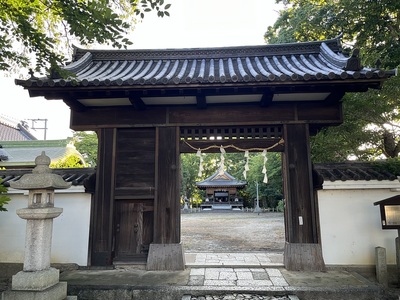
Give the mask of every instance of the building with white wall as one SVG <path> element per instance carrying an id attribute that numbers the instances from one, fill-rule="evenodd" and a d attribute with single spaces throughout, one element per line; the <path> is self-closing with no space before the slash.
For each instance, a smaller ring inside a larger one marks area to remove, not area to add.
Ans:
<path id="1" fill-rule="evenodd" d="M 381 225 L 379 206 L 374 206 L 375 202 L 400 194 L 400 183 L 396 176 L 386 172 L 379 172 L 368 163 L 354 163 L 321 165 L 315 167 L 318 174 L 323 178 L 322 189 L 318 190 L 318 204 L 321 241 L 324 260 L 327 265 L 375 265 L 375 247 L 379 246 L 386 248 L 387 264 L 396 264 L 395 247 L 395 239 L 397 235 L 397 230 L 382 230 Z"/>

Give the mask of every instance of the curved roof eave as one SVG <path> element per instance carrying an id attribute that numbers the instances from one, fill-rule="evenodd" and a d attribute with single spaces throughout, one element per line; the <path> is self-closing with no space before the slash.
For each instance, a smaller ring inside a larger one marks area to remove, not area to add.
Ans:
<path id="1" fill-rule="evenodd" d="M 366 84 L 370 87 L 378 87 L 380 82 L 389 77 L 395 75 L 395 70 L 386 71 L 375 68 L 364 68 L 359 63 L 359 58 L 353 56 L 347 57 L 343 54 L 339 39 L 332 39 L 323 41 L 255 46 L 180 49 L 124 50 L 95 50 L 75 49 L 74 60 L 68 65 L 61 68 L 65 71 L 71 72 L 72 76 L 65 78 L 47 76 L 39 78 L 33 77 L 26 80 L 16 80 L 16 84 L 23 86 L 29 90 L 33 89 L 41 91 L 43 95 L 53 90 L 114 88 L 119 89 L 130 88 L 137 89 L 173 89 L 226 86 L 273 85 L 292 84 L 292 85 L 355 82 Z"/>

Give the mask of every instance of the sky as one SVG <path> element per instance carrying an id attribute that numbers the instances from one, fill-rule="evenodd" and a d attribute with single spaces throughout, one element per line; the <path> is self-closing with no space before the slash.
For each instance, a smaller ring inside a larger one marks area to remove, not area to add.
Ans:
<path id="1" fill-rule="evenodd" d="M 158 18 L 154 13 L 146 14 L 144 20 L 137 24 L 133 33 L 130 38 L 134 45 L 130 48 L 143 49 L 190 48 L 259 45 L 264 44 L 263 36 L 268 27 L 273 24 L 278 16 L 278 12 L 281 6 L 276 4 L 274 0 L 165 0 L 172 4 L 169 10 L 170 17 Z M 27 90 L 15 85 L 14 79 L 20 77 L 15 74 L 7 74 L 0 73 L 0 88 L 2 92 L 0 96 L 0 113 L 17 121 L 27 120 L 29 126 L 40 128 L 45 127 L 43 122 L 32 123 L 31 119 L 47 119 L 47 130 L 46 135 L 47 139 L 64 139 L 73 135 L 69 128 L 70 120 L 70 108 L 60 100 L 47 100 L 41 97 L 30 98 Z M 38 139 L 44 139 L 44 130 L 31 130 Z M 27 78 L 29 74 L 23 74 L 22 78 Z"/>

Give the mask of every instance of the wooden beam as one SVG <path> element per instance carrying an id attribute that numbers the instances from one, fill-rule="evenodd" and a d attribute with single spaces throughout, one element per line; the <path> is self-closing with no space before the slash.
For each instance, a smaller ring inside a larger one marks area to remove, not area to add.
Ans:
<path id="1" fill-rule="evenodd" d="M 318 232 L 318 221 L 313 188 L 309 140 L 309 129 L 307 124 L 295 124 L 291 125 L 284 125 L 284 129 L 285 149 L 282 161 L 284 180 L 286 240 L 284 258 L 285 268 L 289 270 L 304 271 L 325 271 L 325 266 L 322 255 L 322 249 L 319 241 Z"/>
<path id="2" fill-rule="evenodd" d="M 340 101 L 343 97 L 345 94 L 345 92 L 340 90 L 339 91 L 335 91 L 329 94 L 329 95 L 324 101 L 327 103 L 336 103 Z"/>
<path id="3" fill-rule="evenodd" d="M 86 111 L 86 107 L 77 100 L 72 98 L 66 97 L 68 98 L 64 98 L 63 101 L 67 106 L 69 106 L 72 111 L 82 112 Z"/>
<path id="4" fill-rule="evenodd" d="M 96 266 L 112 265 L 113 228 L 114 212 L 114 204 L 115 164 L 113 158 L 115 158 L 116 129 L 103 129 L 98 131 L 99 145 L 98 162 L 96 180 L 96 186 L 91 217 L 91 224 L 93 225 L 91 229 L 91 265 Z"/>
<path id="5" fill-rule="evenodd" d="M 280 104 L 273 104 L 265 108 L 261 108 L 254 104 L 234 106 L 234 105 L 209 106 L 205 109 L 200 111 L 195 106 L 163 107 L 154 107 L 141 111 L 136 110 L 132 107 L 127 106 L 121 107 L 88 108 L 85 112 L 71 111 L 71 128 L 74 130 L 90 130 L 101 127 L 130 127 L 181 126 L 193 126 L 197 127 L 206 126 L 238 126 L 257 125 L 278 124 L 305 123 L 325 125 L 338 123 L 342 122 L 341 109 L 341 103 L 326 104 L 322 101 L 317 103 Z"/>
<path id="6" fill-rule="evenodd" d="M 286 217 L 289 226 L 286 235 L 287 241 L 293 243 L 316 243 L 318 240 L 316 234 L 315 217 L 312 182 L 312 171 L 310 155 L 309 136 L 309 132 L 308 125 L 304 124 L 299 124 L 295 125 L 284 125 L 285 151 L 283 157 L 283 162 L 285 181 Z"/>
<path id="7" fill-rule="evenodd" d="M 271 105 L 273 98 L 274 94 L 270 92 L 265 92 L 262 97 L 260 101 L 260 106 L 262 107 L 266 107 L 270 105 Z"/>
<path id="8" fill-rule="evenodd" d="M 284 148 L 283 139 L 281 144 L 279 139 L 238 139 L 236 140 L 191 140 L 186 142 L 182 140 L 180 142 L 180 153 L 196 153 L 197 149 L 203 149 L 212 146 L 216 146 L 216 147 L 233 145 L 238 148 L 242 149 L 255 149 L 251 151 L 252 152 L 258 152 L 263 150 L 256 150 L 255 148 L 261 149 L 265 149 L 271 147 L 275 145 L 276 146 L 268 151 L 275 152 L 283 152 Z M 229 153 L 236 152 L 241 152 L 233 147 L 229 147 L 224 149 Z M 206 151 L 208 153 L 219 153 L 221 149 L 217 148 L 212 148 Z"/>
<path id="9" fill-rule="evenodd" d="M 131 96 L 130 95 L 129 100 L 136 110 L 142 111 L 146 109 L 146 105 L 141 98 L 142 97 L 135 96 Z"/>
<path id="10" fill-rule="evenodd" d="M 197 108 L 200 109 L 205 109 L 207 107 L 206 98 L 204 95 L 197 95 L 196 98 L 197 104 Z"/>
<path id="11" fill-rule="evenodd" d="M 179 127 L 161 127 L 157 129 L 156 157 L 157 158 L 156 169 L 156 191 L 154 215 L 154 238 L 153 243 L 158 244 L 180 244 L 180 184 L 179 180 L 180 176 L 179 143 Z"/>

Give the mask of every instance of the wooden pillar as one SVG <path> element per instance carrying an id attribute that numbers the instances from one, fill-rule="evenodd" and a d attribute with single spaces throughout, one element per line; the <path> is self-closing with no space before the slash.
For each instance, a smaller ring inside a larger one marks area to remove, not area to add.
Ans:
<path id="1" fill-rule="evenodd" d="M 114 166 L 116 133 L 116 129 L 100 129 L 98 132 L 98 162 L 96 176 L 96 185 L 91 217 L 90 261 L 91 265 L 98 266 L 112 265 L 112 233 L 113 223 L 114 201 L 114 176 L 115 170 Z"/>
<path id="2" fill-rule="evenodd" d="M 313 271 L 323 271 L 325 267 L 322 255 L 322 249 L 319 241 L 317 227 L 318 222 L 313 192 L 312 181 L 312 171 L 310 155 L 309 136 L 309 131 L 308 124 L 292 124 L 284 126 L 284 131 L 285 149 L 283 157 L 283 168 L 285 199 L 285 222 L 286 238 L 284 258 L 284 262 L 286 269 L 290 270 Z"/>
<path id="3" fill-rule="evenodd" d="M 156 146 L 156 191 L 154 207 L 154 234 L 153 243 L 150 245 L 147 266 L 147 270 L 183 270 L 185 267 L 184 254 L 180 238 L 181 233 L 180 226 L 180 170 L 179 131 L 179 127 L 157 127 Z"/>

